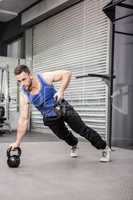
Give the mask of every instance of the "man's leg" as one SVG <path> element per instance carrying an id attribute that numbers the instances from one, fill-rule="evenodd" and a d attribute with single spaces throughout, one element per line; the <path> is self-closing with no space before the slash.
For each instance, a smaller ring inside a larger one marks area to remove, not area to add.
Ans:
<path id="1" fill-rule="evenodd" d="M 70 128 L 80 135 L 85 138 L 89 141 L 90 141 L 91 144 L 98 149 L 103 149 L 104 151 L 107 147 L 106 143 L 97 132 L 93 129 L 89 127 L 84 123 L 79 115 L 74 109 L 71 105 L 69 107 L 69 103 L 66 110 L 66 113 L 64 118 L 67 123 L 70 127 Z M 101 158 L 101 161 L 105 162 L 110 160 L 110 158 L 103 160 Z"/>
<path id="2" fill-rule="evenodd" d="M 98 149 L 105 149 L 106 145 L 106 143 L 97 132 L 93 129 L 87 126 L 82 120 L 78 113 L 76 112 L 72 106 L 68 107 L 67 108 L 67 112 L 66 110 L 65 118 L 64 118 L 67 123 L 70 127 L 70 128 L 83 137 L 90 141 L 92 145 L 96 147 Z"/>
<path id="3" fill-rule="evenodd" d="M 69 145 L 70 145 L 72 149 L 71 153 L 71 157 L 77 157 L 76 151 L 75 153 L 74 150 L 75 146 L 77 146 L 78 140 L 71 132 L 72 131 L 69 131 L 64 122 L 63 118 L 61 118 L 54 121 L 51 121 L 49 125 L 48 126 L 57 137 L 63 140 Z"/>

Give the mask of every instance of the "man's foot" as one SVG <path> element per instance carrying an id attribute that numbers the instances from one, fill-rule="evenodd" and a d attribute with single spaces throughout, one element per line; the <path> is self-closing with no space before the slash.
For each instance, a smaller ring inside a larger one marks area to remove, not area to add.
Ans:
<path id="1" fill-rule="evenodd" d="M 73 159 L 74 158 L 78 157 L 78 151 L 77 153 L 78 149 L 77 145 L 75 145 L 71 147 L 71 150 L 70 155 Z"/>
<path id="2" fill-rule="evenodd" d="M 101 159 L 100 157 L 100 162 L 110 162 L 111 160 L 111 150 L 108 146 L 103 150 L 102 155 Z"/>

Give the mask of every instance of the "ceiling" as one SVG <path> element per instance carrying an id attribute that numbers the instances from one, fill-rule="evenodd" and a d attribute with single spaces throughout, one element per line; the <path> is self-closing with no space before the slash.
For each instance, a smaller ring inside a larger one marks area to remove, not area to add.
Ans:
<path id="1" fill-rule="evenodd" d="M 6 22 L 16 17 L 18 13 L 19 13 L 36 2 L 42 1 L 40 0 L 0 0 L 0 22 Z M 130 3 L 128 4 L 133 5 L 133 0 L 123 0 L 124 3 Z M 117 0 L 115 1 L 119 1 L 121 0 Z"/>
<path id="2" fill-rule="evenodd" d="M 18 12 L 19 13 L 31 5 L 36 2 L 38 2 L 38 0 L 0 0 L 0 22 L 6 22 L 12 19 L 17 16 Z"/>

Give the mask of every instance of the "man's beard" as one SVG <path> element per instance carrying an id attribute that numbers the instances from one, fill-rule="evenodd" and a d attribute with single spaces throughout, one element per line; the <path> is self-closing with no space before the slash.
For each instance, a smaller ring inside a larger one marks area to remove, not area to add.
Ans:
<path id="1" fill-rule="evenodd" d="M 30 92 L 32 89 L 32 80 L 30 80 L 30 82 L 27 88 L 26 89 Z"/>

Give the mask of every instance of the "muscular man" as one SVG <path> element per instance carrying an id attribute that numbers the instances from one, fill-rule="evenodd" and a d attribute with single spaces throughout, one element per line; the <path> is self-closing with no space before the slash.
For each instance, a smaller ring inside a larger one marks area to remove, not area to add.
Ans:
<path id="1" fill-rule="evenodd" d="M 20 99 L 20 115 L 18 123 L 17 130 L 16 142 L 10 145 L 13 149 L 16 147 L 20 146 L 23 137 L 26 133 L 29 117 L 29 103 L 31 103 L 42 113 L 44 125 L 48 126 L 53 132 L 56 136 L 63 140 L 69 145 L 71 146 L 71 154 L 70 152 L 71 157 L 77 157 L 77 148 L 78 140 L 66 126 L 65 123 L 66 122 L 70 128 L 81 136 L 88 140 L 92 145 L 98 149 L 102 149 L 102 156 L 100 161 L 105 162 L 109 162 L 111 158 L 110 157 L 111 152 L 110 148 L 106 144 L 106 143 L 96 131 L 89 127 L 84 123 L 79 115 L 75 110 L 64 98 L 64 93 L 70 81 L 71 77 L 71 72 L 64 70 L 59 70 L 51 72 L 40 73 L 33 75 L 27 66 L 23 65 L 18 65 L 15 69 L 14 73 L 19 84 L 20 82 L 22 93 Z M 56 102 L 60 102 L 61 99 L 62 101 L 61 105 L 63 109 L 62 114 L 55 109 L 55 97 L 56 98 Z M 52 83 L 57 81 L 61 81 L 61 83 L 58 91 L 56 91 Z"/>

